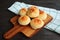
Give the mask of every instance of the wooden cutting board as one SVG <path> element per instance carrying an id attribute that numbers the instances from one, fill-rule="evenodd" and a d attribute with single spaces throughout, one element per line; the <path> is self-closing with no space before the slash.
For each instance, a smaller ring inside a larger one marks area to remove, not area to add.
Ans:
<path id="1" fill-rule="evenodd" d="M 30 37 L 31 37 L 44 27 L 46 25 L 53 19 L 50 15 L 47 14 L 47 16 L 46 20 L 43 20 L 45 24 L 44 25 L 42 28 L 34 30 L 35 29 L 32 29 L 30 25 L 23 26 L 18 23 L 18 18 L 21 17 L 17 15 L 11 18 L 10 21 L 14 26 L 13 28 L 4 34 L 4 36 L 6 39 L 10 39 L 11 38 L 19 32 L 22 32 L 25 36 Z M 13 36 L 12 37 L 12 35 L 13 35 Z"/>
<path id="2" fill-rule="evenodd" d="M 20 31 L 21 32 L 26 36 L 29 37 L 31 37 L 35 34 L 40 30 L 41 30 L 41 28 L 36 30 L 33 29 L 29 26 L 31 25 L 28 25 L 24 27 L 25 28 Z M 42 28 L 50 22 L 53 18 L 49 15 L 47 14 L 48 15 L 46 19 L 45 21 L 44 19 L 44 23 L 45 23 L 43 27 Z M 11 18 L 11 21 L 18 20 L 19 16 L 13 16 L 15 17 Z M 19 25 L 18 22 L 17 25 Z M 21 26 L 20 25 L 20 27 L 21 27 Z"/>

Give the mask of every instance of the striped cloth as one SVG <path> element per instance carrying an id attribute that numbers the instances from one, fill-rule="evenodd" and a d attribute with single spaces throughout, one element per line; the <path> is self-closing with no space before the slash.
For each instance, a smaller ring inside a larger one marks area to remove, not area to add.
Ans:
<path id="1" fill-rule="evenodd" d="M 60 17 L 59 19 L 60 15 L 60 11 L 55 9 L 49 8 L 38 6 L 37 6 L 39 9 L 44 11 L 51 15 L 53 18 L 53 19 L 50 23 L 45 26 L 45 28 L 58 33 L 60 34 Z M 15 2 L 12 6 L 7 9 L 18 15 L 18 13 L 20 9 L 25 7 L 26 8 L 31 7 L 29 6 L 33 6 L 32 5 L 24 3 L 19 2 Z"/>

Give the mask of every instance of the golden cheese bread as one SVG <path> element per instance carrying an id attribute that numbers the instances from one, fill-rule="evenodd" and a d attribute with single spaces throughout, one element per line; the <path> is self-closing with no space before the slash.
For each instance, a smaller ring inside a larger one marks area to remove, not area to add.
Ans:
<path id="1" fill-rule="evenodd" d="M 34 18 L 38 16 L 39 16 L 39 9 L 35 6 L 30 6 L 32 7 L 28 8 L 27 15 L 32 18 Z"/>
<path id="2" fill-rule="evenodd" d="M 40 10 L 38 18 L 44 20 L 47 18 L 47 13 L 41 10 Z"/>
<path id="3" fill-rule="evenodd" d="M 28 25 L 29 24 L 31 20 L 30 17 L 29 17 L 25 15 L 20 17 L 19 16 L 18 22 L 19 24 L 24 25 Z"/>
<path id="4" fill-rule="evenodd" d="M 41 19 L 37 18 L 36 18 L 32 19 L 32 21 L 30 23 L 30 24 L 33 29 L 37 29 L 43 27 L 44 23 Z"/>
<path id="5" fill-rule="evenodd" d="M 20 8 L 19 15 L 23 16 L 26 15 L 27 9 L 26 8 L 22 8 L 21 10 Z"/>

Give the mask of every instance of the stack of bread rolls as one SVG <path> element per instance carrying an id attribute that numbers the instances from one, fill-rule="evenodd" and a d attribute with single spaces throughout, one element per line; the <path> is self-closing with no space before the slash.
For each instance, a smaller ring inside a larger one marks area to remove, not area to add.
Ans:
<path id="1" fill-rule="evenodd" d="M 37 29 L 43 27 L 44 23 L 43 19 L 44 21 L 47 17 L 47 16 L 46 12 L 43 11 L 38 9 L 36 6 L 32 6 L 30 7 L 26 9 L 27 8 L 22 8 L 19 12 L 20 18 L 19 16 L 18 23 L 21 25 L 26 25 L 30 24 L 30 25 L 33 29 Z"/>

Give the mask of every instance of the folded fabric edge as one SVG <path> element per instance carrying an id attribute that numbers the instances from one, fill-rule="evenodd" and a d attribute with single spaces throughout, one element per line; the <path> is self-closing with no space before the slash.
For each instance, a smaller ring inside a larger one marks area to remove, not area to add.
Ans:
<path id="1" fill-rule="evenodd" d="M 38 7 L 50 9 L 58 11 L 60 11 L 52 8 L 51 8 L 40 6 L 35 5 Z M 25 4 L 27 3 L 21 2 L 16 1 L 16 2 L 11 5 L 14 5 L 16 3 L 21 3 Z M 8 8 L 9 11 L 11 6 Z M 28 4 L 26 5 L 30 5 L 32 4 Z"/>

